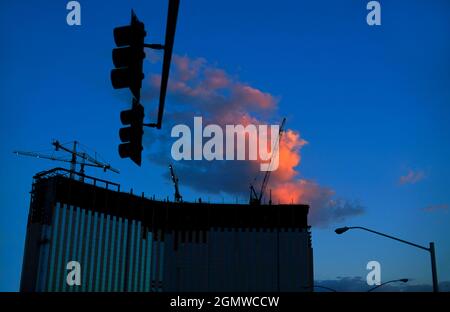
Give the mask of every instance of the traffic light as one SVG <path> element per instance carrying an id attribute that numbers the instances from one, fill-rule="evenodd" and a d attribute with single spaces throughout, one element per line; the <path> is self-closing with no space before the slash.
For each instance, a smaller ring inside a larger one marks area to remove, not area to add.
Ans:
<path id="1" fill-rule="evenodd" d="M 137 100 L 133 99 L 133 104 L 131 109 L 127 110 L 121 112 L 120 118 L 123 125 L 130 125 L 127 127 L 121 128 L 119 131 L 120 140 L 124 143 L 119 144 L 119 154 L 121 158 L 129 158 L 138 165 L 141 166 L 141 156 L 143 148 L 142 145 L 143 130 L 144 108 Z"/>
<path id="2" fill-rule="evenodd" d="M 146 33 L 144 24 L 137 19 L 136 15 L 132 11 L 131 24 L 129 25 L 115 28 L 113 32 L 115 42 L 118 48 L 114 48 L 112 52 L 113 63 L 115 67 L 111 72 L 111 81 L 114 89 L 129 88 L 138 102 L 140 99 L 140 91 L 142 84 L 142 79 L 144 78 L 143 69 L 143 61 L 145 57 L 144 46 L 144 40 Z"/>
<path id="3" fill-rule="evenodd" d="M 121 122 L 129 127 L 120 128 L 119 135 L 122 142 L 119 146 L 119 154 L 121 158 L 129 158 L 140 166 L 141 164 L 143 126 L 161 129 L 166 94 L 177 19 L 179 4 L 180 0 L 169 0 L 168 15 L 166 29 L 166 36 L 164 45 L 155 43 L 147 44 L 144 41 L 146 34 L 144 23 L 140 22 L 132 10 L 131 23 L 126 26 L 114 28 L 114 40 L 117 47 L 113 49 L 112 54 L 113 63 L 115 68 L 111 72 L 111 81 L 114 89 L 129 88 L 133 96 L 132 99 L 133 102 L 131 110 L 121 111 Z M 144 114 L 144 110 L 140 100 L 140 95 L 142 84 L 144 78 L 143 69 L 143 63 L 145 56 L 144 48 L 160 50 L 164 51 L 157 122 L 153 123 L 143 123 Z"/>

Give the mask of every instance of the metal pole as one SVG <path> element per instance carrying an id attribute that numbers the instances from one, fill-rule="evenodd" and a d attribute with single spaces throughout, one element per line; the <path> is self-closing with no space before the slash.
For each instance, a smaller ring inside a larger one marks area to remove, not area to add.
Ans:
<path id="1" fill-rule="evenodd" d="M 430 242 L 429 244 L 429 248 L 431 259 L 432 272 L 433 288 L 433 292 L 439 292 L 438 283 L 437 272 L 435 254 L 435 249 L 434 242 Z"/>
<path id="2" fill-rule="evenodd" d="M 277 254 L 277 278 L 277 292 L 280 292 L 280 246 L 279 248 L 280 240 L 280 214 L 279 205 L 277 208 L 277 234 L 276 238 L 277 240 L 276 244 L 277 248 L 276 254 Z"/>
<path id="3" fill-rule="evenodd" d="M 277 228 L 277 292 L 280 292 L 280 249 L 279 247 L 280 239 L 279 235 L 280 231 L 279 226 Z"/>
<path id="4" fill-rule="evenodd" d="M 73 179 L 74 179 L 75 169 L 76 171 L 77 156 L 76 152 L 77 148 L 77 141 L 74 141 L 73 144 L 72 156 L 71 161 L 71 167 L 70 178 Z"/>

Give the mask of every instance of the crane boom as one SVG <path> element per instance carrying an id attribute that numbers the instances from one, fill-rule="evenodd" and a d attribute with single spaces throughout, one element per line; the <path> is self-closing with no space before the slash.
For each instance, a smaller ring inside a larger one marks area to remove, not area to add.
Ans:
<path id="1" fill-rule="evenodd" d="M 100 162 L 95 158 L 89 155 L 85 152 L 81 152 L 77 151 L 77 146 L 78 142 L 74 141 L 72 150 L 59 143 L 60 142 L 56 140 L 51 143 L 55 148 L 56 151 L 60 150 L 68 153 L 71 155 L 71 159 L 69 159 L 52 155 L 47 155 L 36 152 L 20 151 L 14 151 L 15 155 L 27 156 L 51 160 L 56 161 L 66 162 L 70 163 L 70 178 L 73 179 L 76 172 L 76 164 L 80 165 L 80 171 L 78 174 L 80 177 L 80 181 L 84 181 L 84 167 L 86 166 L 98 168 L 101 168 L 105 171 L 110 170 L 119 174 L 119 170 L 112 168 L 110 164 Z"/>
<path id="2" fill-rule="evenodd" d="M 52 155 L 46 155 L 34 152 L 20 151 L 13 151 L 14 154 L 24 156 L 28 156 L 38 158 L 53 160 L 58 161 L 67 162 L 71 162 L 71 160 L 64 159 L 59 157 L 56 157 Z"/>
<path id="3" fill-rule="evenodd" d="M 72 154 L 73 155 L 80 158 L 90 162 L 96 165 L 96 167 L 99 167 L 104 169 L 104 171 L 109 170 L 110 170 L 116 173 L 120 173 L 118 172 L 120 171 L 114 168 L 109 164 L 103 163 L 94 158 L 87 154 L 78 152 L 74 149 L 75 150 L 71 150 L 64 146 L 60 144 L 58 140 L 56 140 L 51 144 L 54 145 L 57 150 L 60 149 Z"/>
<path id="4" fill-rule="evenodd" d="M 57 161 L 72 163 L 72 160 L 61 158 L 63 157 L 56 157 L 52 155 L 47 155 L 39 153 L 34 152 L 22 151 L 13 151 L 14 154 L 22 156 L 28 156 L 37 158 L 41 159 L 45 159 Z M 86 166 L 94 167 L 98 167 L 98 166 L 93 164 L 76 162 L 76 164 L 82 164 Z"/>

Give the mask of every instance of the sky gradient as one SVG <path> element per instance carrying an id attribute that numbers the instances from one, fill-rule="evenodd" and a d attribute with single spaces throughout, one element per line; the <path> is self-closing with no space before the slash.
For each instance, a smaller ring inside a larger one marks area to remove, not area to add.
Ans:
<path id="1" fill-rule="evenodd" d="M 174 51 L 179 60 L 185 58 L 190 64 L 199 58 L 205 61 L 203 69 L 220 70 L 235 85 L 248 86 L 276 99 L 276 110 L 266 119 L 276 123 L 280 116 L 287 116 L 287 127 L 308 143 L 299 150 L 300 159 L 293 179 L 309 181 L 334 192 L 330 198 L 359 204 L 364 211 L 344 219 L 331 216 L 327 222 L 313 226 L 314 274 L 317 281 L 365 280 L 367 261 L 376 260 L 381 264 L 382 280 L 410 278 L 412 284 L 431 284 L 429 255 L 421 250 L 353 230 L 339 237 L 332 231 L 343 224 L 364 226 L 424 245 L 434 240 L 436 246 L 439 281 L 450 281 L 450 122 L 450 2 L 443 0 L 382 1 L 382 26 L 370 27 L 366 24 L 366 0 L 312 1 L 188 1 L 181 0 Z M 117 152 L 120 111 L 129 106 L 130 96 L 127 90 L 113 90 L 109 78 L 112 67 L 113 27 L 128 24 L 132 7 L 146 26 L 149 43 L 163 43 L 167 1 L 80 1 L 82 8 L 81 26 L 67 26 L 66 21 L 66 1 L 4 1 L 0 5 L 1 72 L 0 99 L 1 148 L 0 235 L 0 291 L 18 291 L 32 177 L 36 173 L 62 164 L 13 155 L 12 150 L 50 151 L 52 138 L 67 142 L 75 139 L 94 149 L 121 171 L 120 175 L 89 170 L 88 173 L 120 183 L 124 190 L 132 189 L 163 199 L 174 194 L 167 167 L 155 157 L 162 151 L 154 146 L 160 139 L 153 128 L 146 130 L 143 166 L 139 168 L 127 159 L 120 159 Z M 187 171 L 180 170 L 180 187 L 185 200 L 192 201 L 201 196 L 213 202 L 234 202 L 236 194 L 208 192 L 192 187 L 203 176 L 191 166 Z M 152 79 L 159 72 L 160 63 L 148 55 L 145 64 L 146 77 L 143 84 L 144 104 L 150 112 L 155 108 Z M 169 83 L 165 133 L 171 124 L 168 116 L 185 105 L 193 105 Z M 226 179 L 250 183 L 231 170 Z M 181 66 L 173 63 L 171 79 L 182 81 L 176 71 Z M 199 82 L 188 80 L 188 86 L 196 86 Z"/>

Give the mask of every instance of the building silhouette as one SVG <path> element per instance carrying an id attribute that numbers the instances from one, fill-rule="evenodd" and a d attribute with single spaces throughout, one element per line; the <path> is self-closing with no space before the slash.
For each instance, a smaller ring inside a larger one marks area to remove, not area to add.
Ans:
<path id="1" fill-rule="evenodd" d="M 149 292 L 172 291 L 311 291 L 313 284 L 313 257 L 309 227 L 307 223 L 308 205 L 262 205 L 258 206 L 233 204 L 183 203 L 154 200 L 120 191 L 119 184 L 83 175 L 83 182 L 71 177 L 71 172 L 60 167 L 34 175 L 33 181 L 21 280 L 21 291 L 45 292 L 50 291 L 130 291 Z M 77 261 L 80 265 L 80 285 L 69 286 L 66 280 L 69 271 L 66 266 L 69 261 Z"/>

